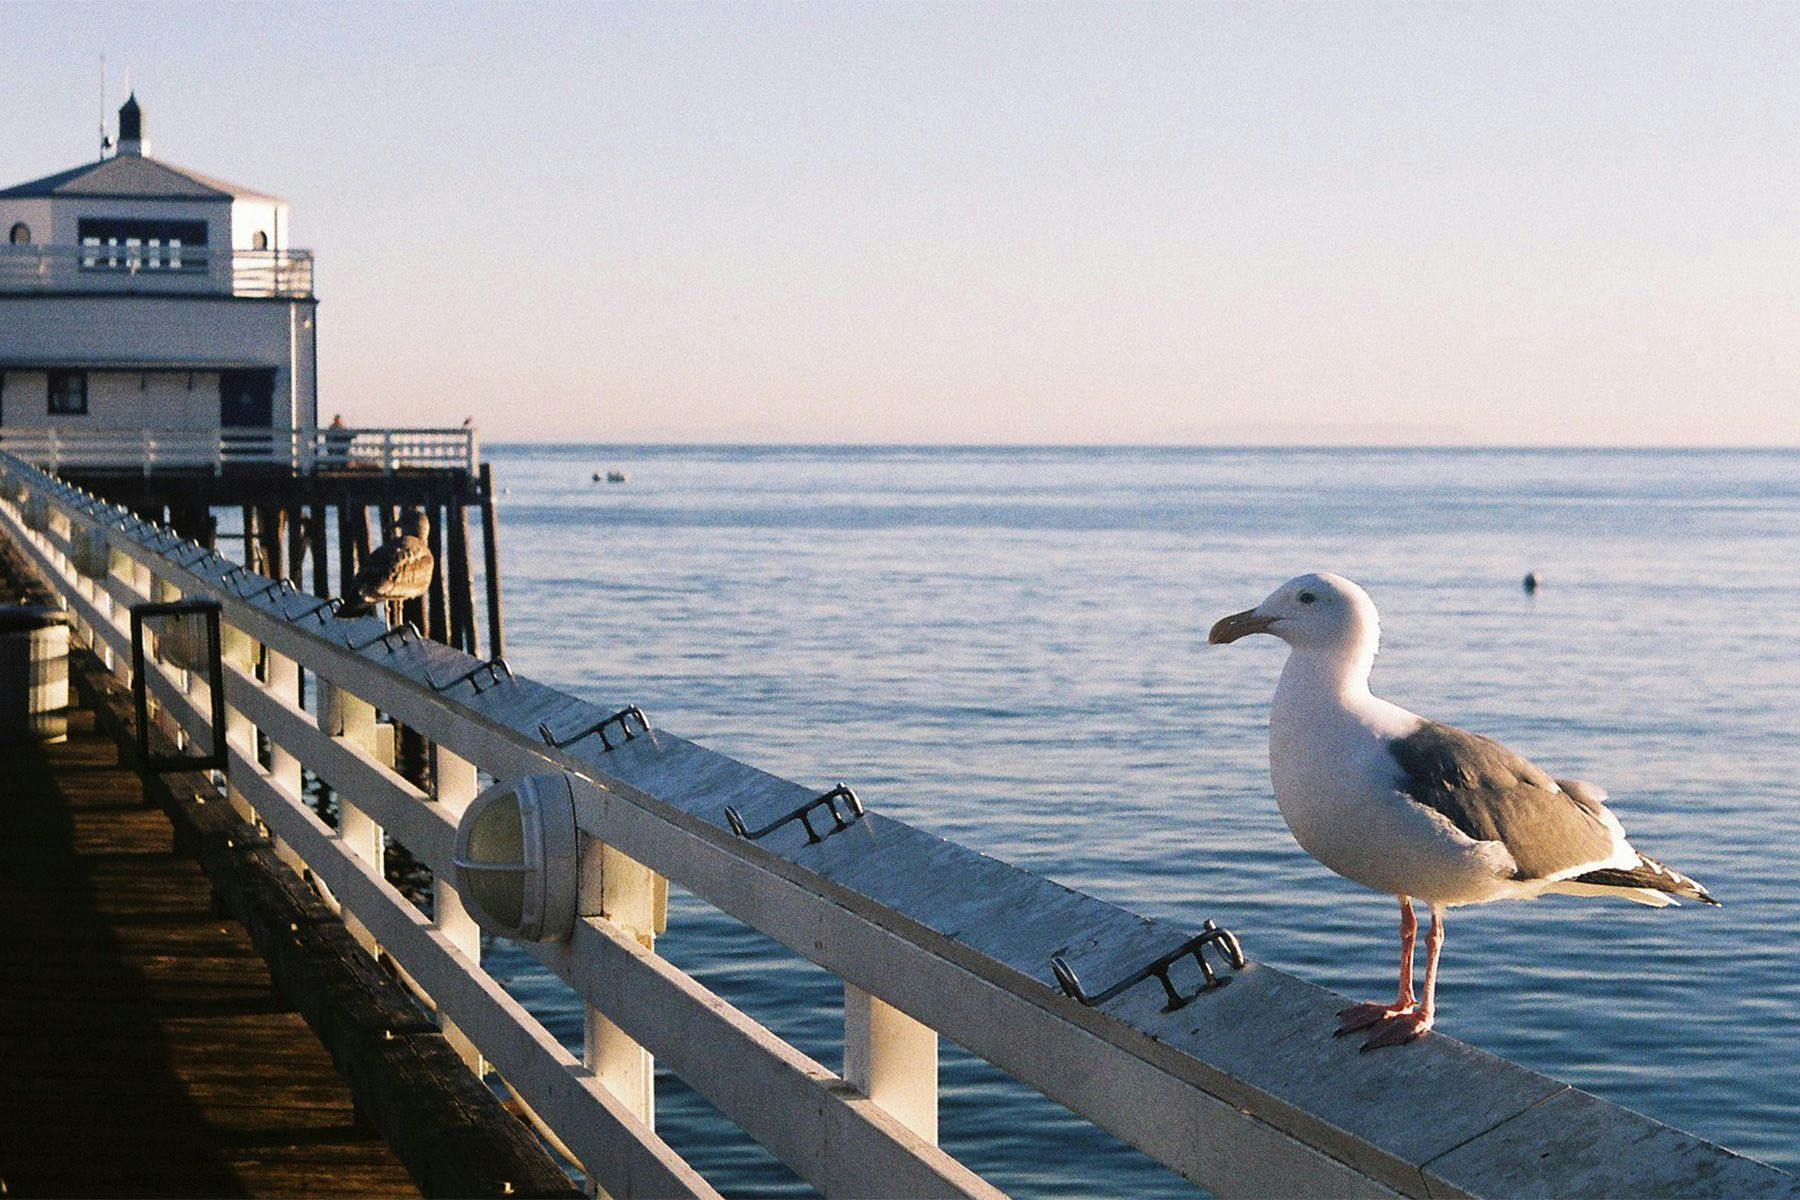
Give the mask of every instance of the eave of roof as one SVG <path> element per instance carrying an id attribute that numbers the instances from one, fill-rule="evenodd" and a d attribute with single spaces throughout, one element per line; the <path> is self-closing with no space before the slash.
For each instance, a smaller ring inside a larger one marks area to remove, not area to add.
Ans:
<path id="1" fill-rule="evenodd" d="M 136 155 L 117 155 L 0 190 L 0 199 L 63 198 L 199 201 L 244 199 L 281 203 L 280 198 L 154 159 Z"/>

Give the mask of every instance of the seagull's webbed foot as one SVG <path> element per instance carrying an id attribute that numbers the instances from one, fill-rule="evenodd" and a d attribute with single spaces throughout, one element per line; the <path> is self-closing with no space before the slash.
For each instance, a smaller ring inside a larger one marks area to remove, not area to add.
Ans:
<path id="1" fill-rule="evenodd" d="M 1417 1006 L 1413 1001 L 1402 1004 L 1384 1004 L 1376 1002 L 1354 1004 L 1337 1013 L 1340 1023 L 1333 1036 L 1340 1037 L 1412 1012 Z"/>
<path id="2" fill-rule="evenodd" d="M 1365 1042 L 1361 1049 L 1365 1052 L 1384 1046 L 1397 1046 L 1413 1041 L 1433 1027 L 1433 1016 L 1422 1010 L 1416 1009 L 1410 1012 L 1399 1014 L 1381 1022 Z"/>

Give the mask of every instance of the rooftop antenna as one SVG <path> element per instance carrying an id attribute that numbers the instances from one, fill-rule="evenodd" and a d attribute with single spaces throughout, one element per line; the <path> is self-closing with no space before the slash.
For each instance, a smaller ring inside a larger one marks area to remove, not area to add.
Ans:
<path id="1" fill-rule="evenodd" d="M 103 53 L 99 57 L 99 124 L 100 158 L 104 159 L 112 143 L 106 133 L 106 72 L 105 57 Z"/>

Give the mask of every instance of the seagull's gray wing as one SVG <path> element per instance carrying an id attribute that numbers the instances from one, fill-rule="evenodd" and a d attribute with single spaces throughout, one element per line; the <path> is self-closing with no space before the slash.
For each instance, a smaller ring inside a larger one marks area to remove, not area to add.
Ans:
<path id="1" fill-rule="evenodd" d="M 1490 738 L 1427 720 L 1414 732 L 1391 742 L 1389 748 L 1401 771 L 1401 789 L 1418 804 L 1440 813 L 1473 840 L 1500 842 L 1514 858 L 1516 880 L 1562 878 L 1581 870 L 1606 866 L 1627 849 L 1618 826 L 1602 805 L 1603 793 L 1589 785 L 1573 781 L 1564 787 L 1526 759 Z"/>

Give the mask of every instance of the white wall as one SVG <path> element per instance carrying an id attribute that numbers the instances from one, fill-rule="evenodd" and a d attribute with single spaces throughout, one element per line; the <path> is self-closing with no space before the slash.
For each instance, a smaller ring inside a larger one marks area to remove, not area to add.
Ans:
<path id="1" fill-rule="evenodd" d="M 52 223 L 52 203 L 46 199 L 0 200 L 0 245 L 10 245 L 10 230 L 16 222 L 23 221 L 31 228 L 33 245 L 49 243 Z"/>
<path id="2" fill-rule="evenodd" d="M 301 427 L 316 424 L 316 383 L 313 372 L 316 307 L 311 301 L 267 301 L 205 295 L 182 298 L 138 295 L 0 295 L 0 362 L 65 364 L 118 362 L 167 364 L 176 368 L 226 364 L 275 368 L 274 425 L 287 428 L 291 386 L 298 386 Z M 39 376 L 36 403 L 14 402 L 14 386 L 25 386 L 23 373 L 8 371 L 3 421 L 8 428 L 39 428 L 53 423 L 92 428 L 140 427 L 151 418 L 161 427 L 212 428 L 218 425 L 217 383 L 188 392 L 185 369 L 177 381 L 150 375 L 148 392 L 139 392 L 136 373 L 115 397 L 112 382 L 103 408 L 91 376 L 89 416 L 49 418 Z"/>
<path id="3" fill-rule="evenodd" d="M 217 372 L 168 373 L 88 371 L 88 413 L 85 417 L 62 415 L 52 418 L 47 415 L 47 373 L 7 371 L 0 397 L 0 429 L 38 429 L 53 425 L 66 429 L 186 429 L 208 431 L 217 428 L 219 409 L 219 377 Z"/>
<path id="4" fill-rule="evenodd" d="M 231 205 L 231 247 L 240 250 L 252 250 L 254 234 L 259 230 L 268 234 L 268 250 L 286 250 L 287 224 L 287 205 L 272 201 L 245 200 L 239 199 Z"/>

